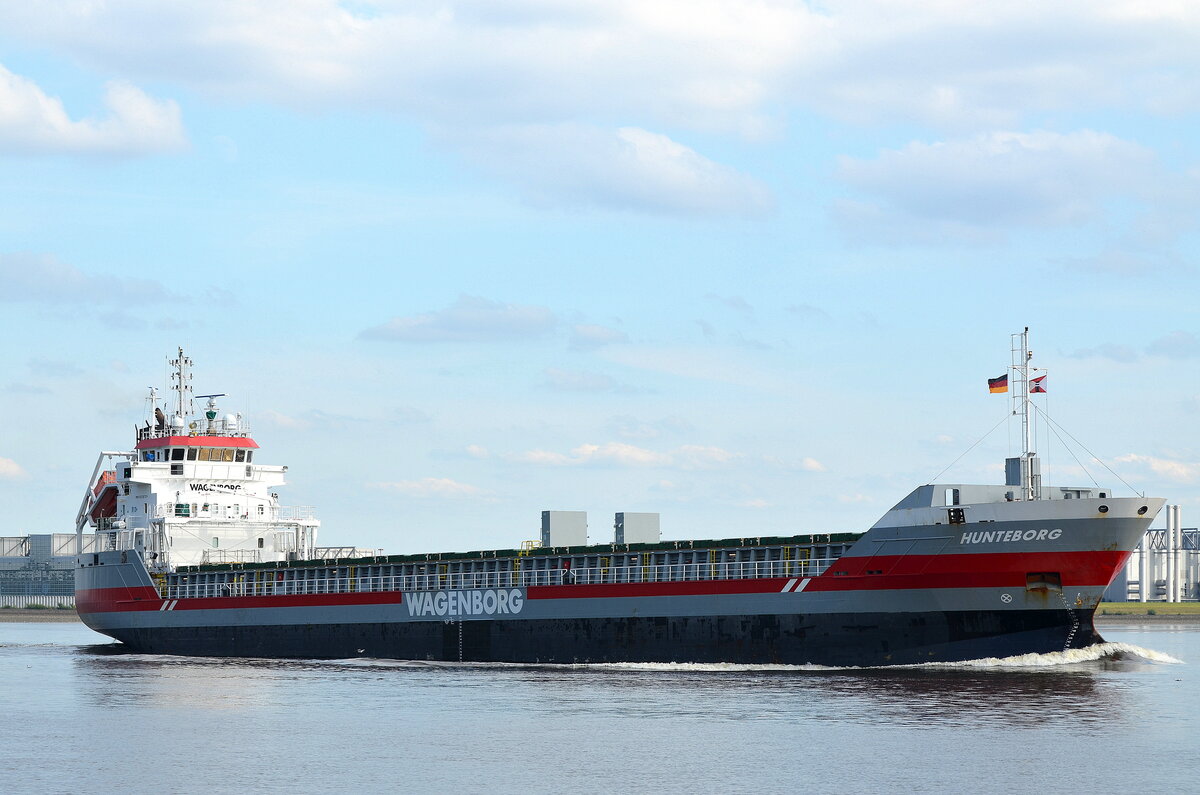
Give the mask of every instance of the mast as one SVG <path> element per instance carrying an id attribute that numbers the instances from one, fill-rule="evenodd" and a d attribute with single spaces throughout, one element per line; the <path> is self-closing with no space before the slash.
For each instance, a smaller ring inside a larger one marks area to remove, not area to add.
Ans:
<path id="1" fill-rule="evenodd" d="M 1034 456 L 1030 419 L 1029 363 L 1032 353 L 1029 349 L 1028 344 L 1029 330 L 1026 326 L 1019 335 L 1020 339 L 1020 346 L 1018 371 L 1019 375 L 1017 382 L 1019 393 L 1014 393 L 1014 399 L 1019 395 L 1022 424 L 1023 446 L 1022 454 L 1026 457 Z"/>
<path id="2" fill-rule="evenodd" d="M 1019 458 L 1008 460 L 1006 481 L 1008 485 L 1020 486 L 1022 500 L 1035 500 L 1041 497 L 1040 463 L 1034 449 L 1029 375 L 1032 352 L 1029 348 L 1029 328 L 1025 326 L 1022 332 L 1011 335 L 1011 366 L 1014 375 L 1012 397 L 1014 415 L 1020 414 L 1022 427 L 1022 452 Z M 1015 473 L 1012 468 L 1019 468 Z"/>

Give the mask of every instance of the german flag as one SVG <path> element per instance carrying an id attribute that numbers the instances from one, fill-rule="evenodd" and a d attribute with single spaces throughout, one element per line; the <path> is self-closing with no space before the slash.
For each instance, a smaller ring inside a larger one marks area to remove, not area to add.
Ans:
<path id="1" fill-rule="evenodd" d="M 1000 377 L 992 379 L 988 379 L 989 391 L 991 393 L 1006 393 L 1008 390 L 1008 375 L 1006 374 Z"/>

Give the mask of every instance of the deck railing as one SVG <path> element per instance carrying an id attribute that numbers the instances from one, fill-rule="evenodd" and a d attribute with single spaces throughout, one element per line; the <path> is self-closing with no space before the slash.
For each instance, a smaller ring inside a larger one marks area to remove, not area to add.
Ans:
<path id="1" fill-rule="evenodd" d="M 161 587 L 163 598 L 207 598 L 231 596 L 295 595 L 374 592 L 460 590 L 549 586 L 568 586 L 625 583 L 650 583 L 819 576 L 836 558 L 806 560 L 673 564 L 617 567 L 461 573 L 443 573 L 431 572 L 410 575 L 350 576 L 304 579 L 277 579 L 282 572 L 303 573 L 304 569 L 237 572 L 218 582 L 208 581 L 204 574 L 179 576 L 182 581 L 173 578 Z"/>

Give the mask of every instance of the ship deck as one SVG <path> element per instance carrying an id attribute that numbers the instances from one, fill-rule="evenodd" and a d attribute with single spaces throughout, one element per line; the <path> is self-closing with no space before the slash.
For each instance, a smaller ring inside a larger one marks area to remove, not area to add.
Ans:
<path id="1" fill-rule="evenodd" d="M 585 585 L 774 578 L 818 577 L 858 539 L 860 534 L 844 533 L 795 536 L 661 542 L 657 544 L 638 544 L 397 556 L 383 556 L 295 562 L 226 564 L 186 567 L 154 577 L 161 596 L 168 599 L 397 591 L 425 591 L 531 587 L 553 585 Z"/>

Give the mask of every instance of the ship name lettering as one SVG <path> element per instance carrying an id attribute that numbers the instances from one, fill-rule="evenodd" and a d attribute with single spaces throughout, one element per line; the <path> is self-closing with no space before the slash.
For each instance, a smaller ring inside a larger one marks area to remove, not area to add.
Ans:
<path id="1" fill-rule="evenodd" d="M 189 484 L 191 491 L 238 491 L 242 489 L 242 485 L 238 484 L 219 484 L 197 483 L 193 483 Z"/>
<path id="2" fill-rule="evenodd" d="M 404 592 L 403 602 L 408 605 L 409 616 L 465 616 L 511 614 L 520 613 L 523 608 L 524 598 L 519 589 L 495 589 L 491 590 L 464 590 L 412 592 Z"/>
<path id="3" fill-rule="evenodd" d="M 1036 530 L 1000 530 L 965 532 L 961 535 L 960 544 L 998 543 L 1055 540 L 1061 537 L 1063 531 L 1059 528 L 1050 529 L 1043 528 Z"/>

